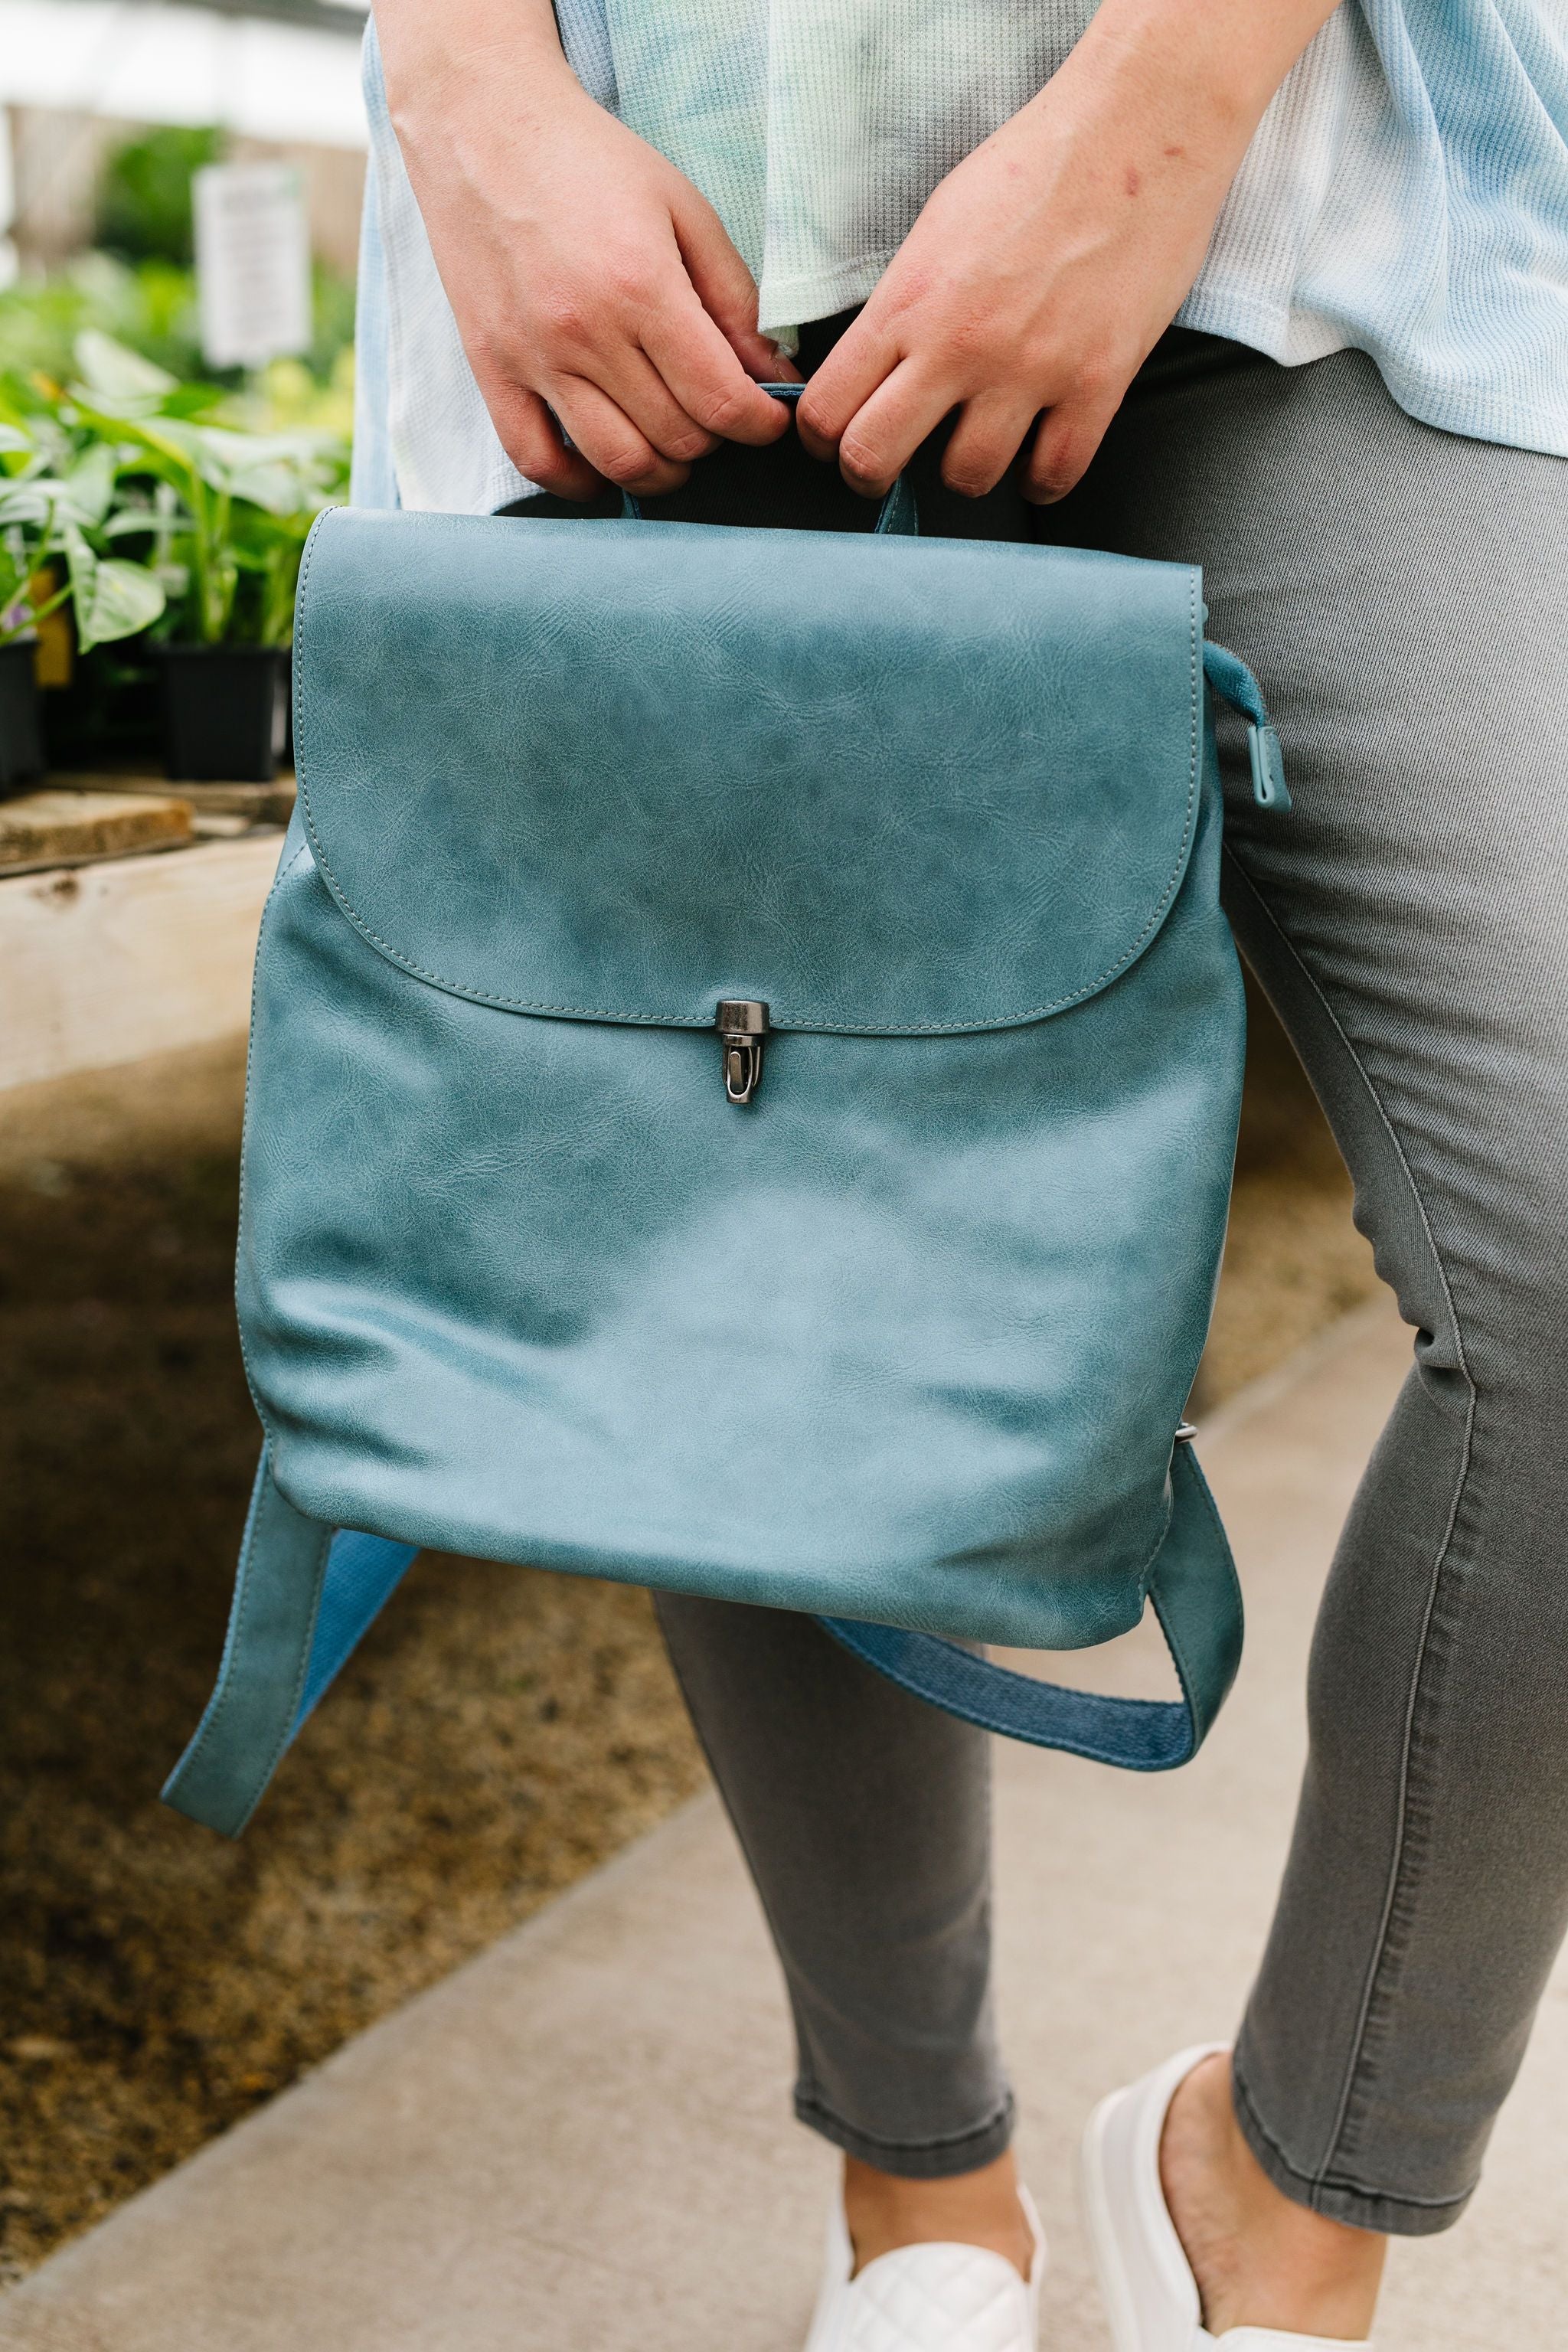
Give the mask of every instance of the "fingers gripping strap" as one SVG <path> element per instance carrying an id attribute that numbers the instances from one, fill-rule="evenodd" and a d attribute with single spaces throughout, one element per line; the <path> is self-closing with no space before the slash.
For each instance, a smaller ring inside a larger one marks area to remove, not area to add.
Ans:
<path id="1" fill-rule="evenodd" d="M 919 528 L 914 492 L 907 475 L 900 473 L 883 498 L 874 529 L 875 535 L 919 536 Z M 795 404 L 806 387 L 803 381 L 781 382 L 763 383 L 759 388 L 785 404 Z"/>
<path id="2" fill-rule="evenodd" d="M 1235 1678 L 1242 1641 L 1242 1603 L 1231 1556 L 1211 1496 L 1189 1446 L 1182 1445 L 1173 1460 L 1173 1505 L 1170 1528 L 1148 1588 L 1177 1670 L 1183 1695 L 1179 1701 L 1150 1701 L 1092 1694 L 1017 1675 L 938 1636 L 859 1622 L 824 1618 L 819 1621 L 847 1649 L 914 1696 L 990 1731 L 1138 1771 L 1165 1770 L 1187 1762 L 1200 1746 Z"/>
<path id="3" fill-rule="evenodd" d="M 919 524 L 914 492 L 907 476 L 900 474 L 882 499 L 874 529 L 874 535 L 919 536 Z M 801 382 L 772 382 L 760 384 L 758 388 L 787 404 L 795 403 L 806 386 Z M 642 520 L 644 512 L 640 502 L 630 491 L 622 491 L 622 520 Z"/>
<path id="4" fill-rule="evenodd" d="M 263 1449 L 247 1522 L 229 1626 L 216 1685 L 194 1738 L 164 1786 L 163 1800 L 189 1817 L 233 1837 L 243 1831 L 295 1733 L 416 1555 L 413 1548 L 330 1528 L 301 1515 L 283 1496 L 272 1477 L 268 1452 Z"/>

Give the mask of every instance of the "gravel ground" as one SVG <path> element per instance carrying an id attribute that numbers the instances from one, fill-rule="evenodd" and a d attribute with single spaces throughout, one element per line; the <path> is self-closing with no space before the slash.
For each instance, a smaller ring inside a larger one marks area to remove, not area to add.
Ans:
<path id="1" fill-rule="evenodd" d="M 0 1496 L 5 1496 L 0 1633 L 0 2279 L 16 2276 L 387 2011 L 533 1911 L 698 1788 L 702 1771 L 640 1591 L 467 1560 L 425 1557 L 307 1733 L 244 1843 L 229 1846 L 163 1811 L 153 1793 L 205 1700 L 257 1441 L 234 1339 L 230 1297 L 239 1062 L 227 1049 L 10 1098 L 0 1149 Z M 1271 1022 L 1258 1021 L 1226 1279 L 1199 1398 L 1210 1406 L 1371 1291 L 1370 1257 L 1348 1219 L 1348 1185 L 1318 1113 Z"/>

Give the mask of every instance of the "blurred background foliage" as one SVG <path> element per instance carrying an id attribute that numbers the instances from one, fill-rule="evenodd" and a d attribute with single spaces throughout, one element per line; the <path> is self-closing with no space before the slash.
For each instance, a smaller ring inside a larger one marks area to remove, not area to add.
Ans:
<path id="1" fill-rule="evenodd" d="M 112 153 L 104 167 L 98 192 L 95 245 L 126 261 L 161 260 L 188 267 L 195 256 L 191 177 L 205 165 L 222 160 L 226 142 L 217 129 L 166 126 L 126 142 Z"/>
<path id="2" fill-rule="evenodd" d="M 16 476 L 79 465 L 95 436 L 113 460 L 114 497 L 90 541 L 94 554 L 153 566 L 165 593 L 161 616 L 138 631 L 84 632 L 75 601 L 56 622 L 72 625 L 43 682 L 47 756 L 55 770 L 89 771 L 123 761 L 158 763 L 162 710 L 153 654 L 161 639 L 285 644 L 300 549 L 316 507 L 345 494 L 353 410 L 354 282 L 342 265 L 353 241 L 338 236 L 335 264 L 318 250 L 312 264 L 312 341 L 307 351 L 253 370 L 214 370 L 202 355 L 194 247 L 192 173 L 231 156 L 231 142 L 218 130 L 168 126 L 132 131 L 105 150 L 83 230 L 92 242 L 47 266 L 36 260 L 0 290 L 0 427 L 12 435 L 0 466 L 14 507 L 22 489 Z M 63 575 L 39 547 L 33 570 L 39 596 L 57 603 Z M 197 579 L 192 560 L 216 530 L 216 581 Z M 26 575 L 26 534 L 11 517 L 14 554 Z M 164 382 L 132 380 L 137 361 L 163 373 Z M 281 467 L 298 476 L 297 497 L 275 477 Z M 30 458 L 15 436 L 32 435 L 37 454 Z M 138 502 L 147 508 L 147 530 L 136 530 Z"/>
<path id="3" fill-rule="evenodd" d="M 192 247 L 191 175 L 202 164 L 225 159 L 225 140 L 216 130 L 163 127 L 129 140 L 108 156 L 100 182 L 93 247 L 45 275 L 20 277 L 0 293 L 0 373 L 64 384 L 72 377 L 79 338 L 87 331 L 100 331 L 187 383 L 215 381 L 200 352 Z M 314 425 L 347 436 L 352 427 L 354 289 L 352 278 L 318 259 L 313 268 L 313 341 L 301 358 L 277 361 L 253 374 L 229 370 L 216 376 L 236 424 L 261 432 Z"/>

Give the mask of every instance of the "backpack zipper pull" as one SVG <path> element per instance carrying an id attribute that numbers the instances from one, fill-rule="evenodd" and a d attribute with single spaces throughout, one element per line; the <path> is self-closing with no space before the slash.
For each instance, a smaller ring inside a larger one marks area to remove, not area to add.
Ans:
<path id="1" fill-rule="evenodd" d="M 765 1002 L 726 1000 L 718 1004 L 715 1021 L 721 1041 L 726 1097 L 733 1105 L 743 1106 L 751 1101 L 761 1078 L 764 1037 L 769 1028 L 769 1009 Z"/>

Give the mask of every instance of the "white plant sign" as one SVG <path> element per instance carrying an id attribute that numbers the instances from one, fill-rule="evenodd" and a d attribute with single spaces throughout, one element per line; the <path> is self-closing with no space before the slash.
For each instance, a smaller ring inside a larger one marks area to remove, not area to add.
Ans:
<path id="1" fill-rule="evenodd" d="M 194 174 L 193 194 L 201 340 L 206 364 L 216 369 L 261 366 L 273 358 L 305 352 L 311 339 L 310 237 L 300 174 L 294 166 L 279 162 L 211 164 Z"/>

